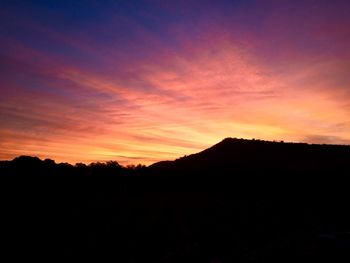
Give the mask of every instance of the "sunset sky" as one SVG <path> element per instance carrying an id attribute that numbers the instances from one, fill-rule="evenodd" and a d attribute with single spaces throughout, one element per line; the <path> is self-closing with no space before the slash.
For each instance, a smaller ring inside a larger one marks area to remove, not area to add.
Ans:
<path id="1" fill-rule="evenodd" d="M 203 1 L 129 1 L 106 0 L 100 1 L 47 0 L 37 1 L 2 0 L 0 4 L 0 159 L 11 159 L 20 155 L 30 155 L 71 163 L 116 160 L 122 164 L 148 164 L 161 160 L 172 159 L 205 149 L 226 137 L 253 138 L 315 143 L 350 144 L 350 1 L 320 0 Z"/>

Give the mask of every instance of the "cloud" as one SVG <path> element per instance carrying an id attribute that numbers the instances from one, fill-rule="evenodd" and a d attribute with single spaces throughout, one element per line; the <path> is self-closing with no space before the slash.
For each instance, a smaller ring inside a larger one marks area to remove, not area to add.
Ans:
<path id="1" fill-rule="evenodd" d="M 204 12 L 192 19 L 188 14 L 193 14 L 190 8 L 186 11 L 182 5 L 168 4 L 160 7 L 166 18 L 157 15 L 157 8 L 149 12 L 145 10 L 133 17 L 107 14 L 105 19 L 110 23 L 94 23 L 78 32 L 65 31 L 61 28 L 39 23 L 34 17 L 23 16 L 14 22 L 12 33 L 0 32 L 1 45 L 0 73 L 2 77 L 0 100 L 0 144 L 2 149 L 0 159 L 10 159 L 20 154 L 38 155 L 43 158 L 51 158 L 58 161 L 85 162 L 116 159 L 122 163 L 130 163 L 135 160 L 148 164 L 155 161 L 174 158 L 202 150 L 226 137 L 260 138 L 274 140 L 344 143 L 350 140 L 349 67 L 344 43 L 348 43 L 346 26 L 331 35 L 333 42 L 323 37 L 326 32 L 330 32 L 342 22 L 349 22 L 343 17 L 333 20 L 324 7 L 318 7 L 312 17 L 308 17 L 309 5 L 302 9 L 297 6 L 285 7 L 292 12 L 280 12 L 282 7 L 274 4 L 252 9 L 249 4 L 243 4 L 223 10 L 219 5 L 206 17 Z M 20 29 L 28 34 L 32 33 L 41 39 L 24 41 Z M 183 17 L 177 24 L 171 14 Z M 325 14 L 326 20 L 333 23 L 323 23 L 321 14 Z M 303 20 L 295 17 L 305 18 L 306 27 L 302 27 Z"/>
<path id="2" fill-rule="evenodd" d="M 309 135 L 305 137 L 304 141 L 306 141 L 310 143 L 319 144 L 337 144 L 348 145 L 350 144 L 350 140 L 345 140 L 337 136 L 323 135 Z"/>

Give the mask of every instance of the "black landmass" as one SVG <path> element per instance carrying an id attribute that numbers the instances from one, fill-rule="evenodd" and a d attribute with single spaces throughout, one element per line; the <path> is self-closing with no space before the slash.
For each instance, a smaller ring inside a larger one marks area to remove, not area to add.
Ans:
<path id="1" fill-rule="evenodd" d="M 53 160 L 22 156 L 10 161 L 0 161 L 1 225 L 0 231 L 1 257 L 53 260 L 90 260 L 124 262 L 288 262 L 310 261 L 348 262 L 350 258 L 350 203 L 349 184 L 350 146 L 276 142 L 227 138 L 207 150 L 172 161 L 159 162 L 147 167 L 141 165 L 124 167 L 115 162 L 70 165 L 66 163 L 57 164 Z"/>

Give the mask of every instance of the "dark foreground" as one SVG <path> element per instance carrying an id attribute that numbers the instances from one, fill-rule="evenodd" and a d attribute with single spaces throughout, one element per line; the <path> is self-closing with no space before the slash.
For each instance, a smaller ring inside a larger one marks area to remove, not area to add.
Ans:
<path id="1" fill-rule="evenodd" d="M 215 155 L 224 151 L 222 147 L 237 148 L 233 143 L 216 146 L 208 155 L 216 160 L 213 165 L 203 161 L 209 153 L 187 157 L 192 161 L 181 160 L 175 165 L 171 163 L 161 163 L 149 168 L 127 170 L 114 164 L 109 167 L 72 167 L 27 159 L 1 163 L 1 256 L 9 255 L 13 258 L 22 257 L 48 260 L 57 259 L 93 259 L 101 261 L 110 260 L 117 262 L 289 262 L 310 261 L 348 262 L 350 258 L 350 231 L 349 194 L 347 180 L 349 160 L 348 148 L 340 147 L 335 150 L 312 150 L 310 156 L 303 151 L 302 161 L 306 164 L 300 165 L 300 154 L 294 157 L 286 156 L 280 145 L 273 145 L 265 156 L 260 154 L 261 148 L 250 145 L 244 147 L 254 147 L 254 153 L 249 150 L 250 166 L 246 164 L 246 157 L 240 148 L 241 156 L 228 163 L 230 154 L 227 149 L 220 159 L 228 165 L 224 166 Z M 280 163 L 259 163 L 255 153 L 259 153 L 260 159 L 281 157 Z M 195 165 L 198 157 L 202 166 Z M 287 152 L 297 154 L 287 147 Z"/>

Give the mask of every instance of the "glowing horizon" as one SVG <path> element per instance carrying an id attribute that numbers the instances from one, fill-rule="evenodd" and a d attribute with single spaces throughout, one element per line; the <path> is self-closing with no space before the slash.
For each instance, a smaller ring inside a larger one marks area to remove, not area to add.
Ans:
<path id="1" fill-rule="evenodd" d="M 227 137 L 250 138 L 316 143 L 350 144 L 350 19 L 346 11 L 350 9 L 350 4 L 345 1 L 235 1 L 204 1 L 199 4 L 191 1 L 126 3 L 87 1 L 83 3 L 67 1 L 34 1 L 22 3 L 8 1 L 1 10 L 0 55 L 1 92 L 0 97 L 0 159 L 11 159 L 20 155 L 30 155 L 71 163 L 115 160 L 123 164 L 148 164 L 163 160 L 173 159 L 205 149 Z"/>

